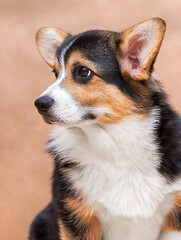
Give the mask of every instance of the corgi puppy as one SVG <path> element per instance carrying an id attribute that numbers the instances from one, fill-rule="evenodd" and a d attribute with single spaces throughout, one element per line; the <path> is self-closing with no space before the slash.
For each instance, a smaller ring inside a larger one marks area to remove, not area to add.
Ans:
<path id="1" fill-rule="evenodd" d="M 164 37 L 166 26 L 164 21 L 159 18 L 153 18 L 135 25 L 122 32 L 103 31 L 99 30 L 89 31 L 73 36 L 56 28 L 44 27 L 37 32 L 36 39 L 39 53 L 55 74 L 56 80 L 34 103 L 46 123 L 55 125 L 48 144 L 48 150 L 54 159 L 54 167 L 52 189 L 52 202 L 37 216 L 32 224 L 30 232 L 30 240 L 181 240 L 181 118 L 168 103 L 167 98 L 153 70 L 154 63 L 157 56 Z"/>

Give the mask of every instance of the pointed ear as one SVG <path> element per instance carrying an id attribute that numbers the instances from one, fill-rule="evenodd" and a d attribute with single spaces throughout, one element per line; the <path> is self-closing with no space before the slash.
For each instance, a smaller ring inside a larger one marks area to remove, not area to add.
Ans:
<path id="1" fill-rule="evenodd" d="M 122 72 L 129 75 L 136 80 L 147 80 L 150 76 L 153 65 L 160 48 L 165 32 L 166 28 L 166 24 L 162 19 L 158 18 L 155 18 L 142 22 L 132 27 L 121 33 L 121 41 L 119 45 L 119 49 L 118 58 Z"/>
<path id="2" fill-rule="evenodd" d="M 39 52 L 42 57 L 47 63 L 49 66 L 53 68 L 54 66 L 54 62 L 55 54 L 57 49 L 69 35 L 69 34 L 66 33 L 62 31 L 57 28 L 47 27 L 41 27 L 36 34 L 36 42 Z"/>

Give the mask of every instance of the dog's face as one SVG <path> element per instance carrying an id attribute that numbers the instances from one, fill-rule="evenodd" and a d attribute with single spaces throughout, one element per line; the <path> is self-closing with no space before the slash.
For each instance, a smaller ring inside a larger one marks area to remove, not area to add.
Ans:
<path id="1" fill-rule="evenodd" d="M 56 76 L 56 80 L 34 103 L 47 123 L 51 123 L 60 124 L 64 123 L 69 124 L 90 123 L 117 123 L 129 115 L 135 115 L 146 116 L 152 107 L 152 97 L 154 89 L 154 84 L 150 76 L 153 68 L 153 64 L 157 55 L 163 39 L 165 31 L 165 25 L 164 21 L 158 18 L 154 18 L 136 25 L 121 33 L 106 31 L 89 31 L 78 35 L 72 36 L 57 29 L 46 27 L 41 28 L 37 33 L 36 38 L 37 44 L 40 54 L 53 70 Z"/>

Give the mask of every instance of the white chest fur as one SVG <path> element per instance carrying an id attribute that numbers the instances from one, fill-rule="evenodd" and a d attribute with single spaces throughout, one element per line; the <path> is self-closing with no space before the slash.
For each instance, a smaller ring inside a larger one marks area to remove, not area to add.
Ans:
<path id="1" fill-rule="evenodd" d="M 152 232 L 152 224 L 155 228 L 154 220 L 158 218 L 157 227 L 154 231 L 156 235 L 159 228 L 168 209 L 168 203 L 163 204 L 165 197 L 169 192 L 167 188 L 166 180 L 160 175 L 157 169 L 160 161 L 160 156 L 157 150 L 157 146 L 155 142 L 154 130 L 158 122 L 158 111 L 154 110 L 147 119 L 141 119 L 134 117 L 127 119 L 118 125 L 108 125 L 101 126 L 95 125 L 81 126 L 81 128 L 74 128 L 56 127 L 53 133 L 53 137 L 54 141 L 52 143 L 57 152 L 59 152 L 67 159 L 74 160 L 80 164 L 80 169 L 74 171 L 71 176 L 72 180 L 77 187 L 82 190 L 89 202 L 99 213 L 104 221 L 105 229 L 109 229 L 105 233 L 105 240 L 137 239 L 141 240 L 142 232 L 138 229 L 141 223 Z M 132 233 L 131 228 L 137 229 L 138 235 L 128 236 Z M 161 204 L 164 210 L 158 208 Z M 129 235 L 121 234 L 126 231 Z M 158 212 L 160 213 L 157 218 Z"/>

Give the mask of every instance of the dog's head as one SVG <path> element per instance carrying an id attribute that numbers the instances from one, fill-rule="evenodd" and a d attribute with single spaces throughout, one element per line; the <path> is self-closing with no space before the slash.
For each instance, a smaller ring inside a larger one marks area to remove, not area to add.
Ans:
<path id="1" fill-rule="evenodd" d="M 85 32 L 74 36 L 61 31 L 55 28 L 43 27 L 37 32 L 36 39 L 37 44 L 40 54 L 52 69 L 56 76 L 56 80 L 35 102 L 35 104 L 47 123 L 59 124 L 64 123 L 68 124 L 91 123 L 117 123 L 126 117 L 134 114 L 142 116 L 146 116 L 152 107 L 152 98 L 155 86 L 151 74 L 153 69 L 153 65 L 160 48 L 165 32 L 165 22 L 157 17 L 149 20 L 142 22 L 120 33 L 108 31 L 102 31 L 98 30 Z"/>

